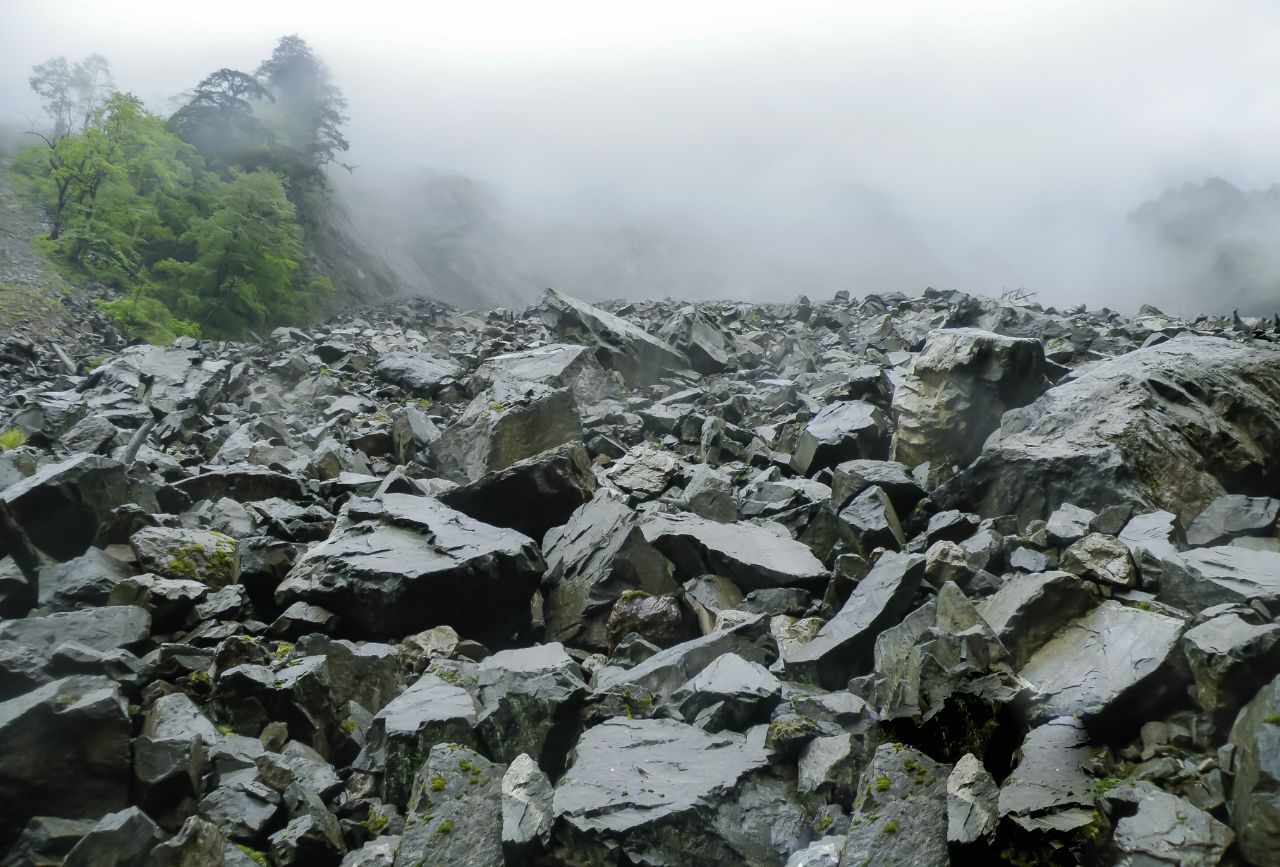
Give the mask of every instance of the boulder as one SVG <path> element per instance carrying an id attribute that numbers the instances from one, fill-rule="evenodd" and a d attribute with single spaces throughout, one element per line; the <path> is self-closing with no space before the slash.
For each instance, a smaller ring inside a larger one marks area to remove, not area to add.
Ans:
<path id="1" fill-rule="evenodd" d="M 567 388 L 571 390 L 579 406 L 586 406 L 601 400 L 616 388 L 587 346 L 562 343 L 554 343 L 520 351 L 493 355 L 483 361 L 471 376 L 472 392 L 478 392 L 503 382 L 537 382 L 556 388 Z"/>
<path id="2" fill-rule="evenodd" d="M 590 347 L 594 356 L 605 368 L 618 372 L 629 387 L 636 388 L 656 382 L 668 373 L 686 370 L 689 366 L 688 359 L 672 346 L 624 319 L 587 303 L 548 289 L 534 312 L 560 339 Z"/>
<path id="3" fill-rule="evenodd" d="M 509 762 L 522 754 L 529 754 L 548 774 L 557 775 L 563 770 L 566 755 L 578 735 L 578 711 L 587 688 L 580 669 L 559 644 L 545 644 L 532 647 L 498 652 L 482 660 L 476 668 L 476 687 L 479 705 L 478 730 L 491 755 L 498 761 Z"/>
<path id="4" fill-rule="evenodd" d="M 790 468 L 797 473 L 805 475 L 854 459 L 882 459 L 886 456 L 888 423 L 884 413 L 874 405 L 860 401 L 830 403 L 810 420 L 799 433 L 790 460 Z"/>
<path id="5" fill-rule="evenodd" d="M 530 756 L 522 753 L 510 763 L 503 777 L 501 787 L 502 835 L 503 852 L 507 863 L 522 863 L 543 850 L 549 842 L 554 819 L 553 804 L 554 789 L 549 779 Z"/>
<path id="6" fill-rule="evenodd" d="M 1237 710 L 1254 695 L 1259 688 L 1280 672 L 1280 625 L 1273 623 L 1257 623 L 1257 614 L 1251 609 L 1243 608 L 1238 610 L 1225 610 L 1187 631 L 1182 637 L 1182 646 L 1195 683 L 1197 700 L 1201 708 L 1225 728 L 1235 716 Z"/>
<path id="7" fill-rule="evenodd" d="M 642 526 L 644 538 L 675 565 L 678 579 L 686 579 L 706 574 L 720 575 L 728 578 L 745 591 L 774 587 L 798 586 L 816 590 L 824 586 L 828 573 L 806 544 L 793 539 L 784 526 L 772 522 L 723 524 L 686 513 L 653 515 Z"/>
<path id="8" fill-rule="evenodd" d="M 1194 613 L 1216 605 L 1228 603 L 1246 603 L 1256 600 L 1271 606 L 1280 606 L 1280 553 L 1253 550 L 1232 546 L 1219 546 L 1169 554 L 1163 558 L 1159 596 L 1161 600 Z"/>
<path id="9" fill-rule="evenodd" d="M 1227 495 L 1214 500 L 1187 526 L 1187 543 L 1193 546 L 1205 546 L 1228 543 L 1233 536 L 1252 536 L 1275 535 L 1277 519 L 1280 514 L 1280 500 L 1269 497 L 1250 497 L 1239 495 Z"/>
<path id="10" fill-rule="evenodd" d="M 955 845 L 968 845 L 993 836 L 1000 817 L 998 805 L 999 788 L 980 760 L 971 753 L 967 753 L 957 762 L 947 780 L 947 841 Z"/>
<path id="11" fill-rule="evenodd" d="M 1235 776 L 1229 804 L 1232 823 L 1238 835 L 1237 844 L 1242 857 L 1254 867 L 1275 867 L 1280 864 L 1280 676 L 1261 688 L 1238 715 L 1231 730 L 1230 741 L 1234 746 Z"/>
<path id="12" fill-rule="evenodd" d="M 141 569 L 171 578 L 193 580 L 215 588 L 237 583 L 240 572 L 237 540 L 223 534 L 205 530 L 149 527 L 138 531 L 129 540 Z"/>
<path id="13" fill-rule="evenodd" d="M 373 369 L 374 376 L 383 381 L 400 387 L 413 396 L 421 398 L 435 398 L 445 385 L 460 376 L 463 370 L 452 361 L 423 353 L 406 350 L 395 350 L 381 357 Z"/>
<path id="14" fill-rule="evenodd" d="M 571 391 L 534 383 L 500 383 L 476 396 L 462 413 L 431 447 L 443 474 L 456 482 L 475 482 L 487 474 L 502 470 L 522 460 L 568 443 L 582 440 L 583 432 L 577 404 Z"/>
<path id="15" fill-rule="evenodd" d="M 1042 393 L 1046 385 L 1043 347 L 1038 340 L 1006 336 L 970 328 L 936 330 L 929 333 L 925 345 L 893 392 L 892 412 L 896 425 L 892 446 L 892 459 L 913 467 L 926 462 L 939 467 L 968 465 L 979 454 L 988 435 L 999 426 L 1002 413 L 1028 404 Z"/>
<path id="16" fill-rule="evenodd" d="M 1106 800 L 1133 813 L 1120 816 L 1115 825 L 1111 845 L 1117 857 L 1113 863 L 1118 867 L 1144 867 L 1151 864 L 1168 864 L 1180 867 L 1212 867 L 1219 864 L 1236 837 L 1230 828 L 1187 800 L 1165 792 L 1148 782 L 1140 782 L 1135 785 L 1118 787 L 1106 793 Z"/>
<path id="17" fill-rule="evenodd" d="M 282 607 L 300 599 L 342 614 L 342 628 L 356 637 L 403 636 L 445 623 L 480 641 L 504 641 L 530 625 L 530 601 L 545 566 L 536 543 L 517 532 L 477 522 L 432 498 L 389 493 L 380 500 L 353 498 L 345 505 L 331 535 L 300 558 L 276 590 L 276 600 Z"/>
<path id="18" fill-rule="evenodd" d="M 432 748 L 415 780 L 408 817 L 395 862 L 396 867 L 415 867 L 420 864 L 438 864 L 442 867 L 497 867 L 504 866 L 502 790 L 506 767 L 492 762 L 467 747 L 451 744 L 440 744 Z"/>
<path id="19" fill-rule="evenodd" d="M 1097 805 L 1098 788 L 1088 771 L 1092 761 L 1089 732 L 1082 721 L 1071 717 L 1052 719 L 1028 732 L 1018 751 L 1016 765 L 1001 787 L 998 802 L 999 814 L 1027 831 L 1067 833 L 1089 828 L 1098 820 Z"/>
<path id="20" fill-rule="evenodd" d="M 1280 347 L 1256 342 L 1240 343 L 1215 337 L 1182 334 L 1167 341 L 1100 362 L 1045 393 L 1032 404 L 1001 419 L 1000 434 L 971 465 L 933 495 L 945 508 L 964 504 L 987 516 L 1014 513 L 1022 523 L 1045 518 L 1064 501 L 1098 512 L 1112 505 L 1127 504 L 1142 509 L 1165 509 L 1187 522 L 1228 489 L 1245 493 L 1275 491 L 1280 484 L 1280 469 L 1270 457 L 1280 449 Z M 1236 410 L 1225 416 L 1217 408 L 1230 403 Z"/>
<path id="21" fill-rule="evenodd" d="M 50 683 L 0 704 L 0 773 L 0 848 L 8 849 L 31 816 L 56 815 L 73 819 L 92 819 L 125 807 L 129 793 L 130 721 L 125 700 L 116 684 L 104 677 L 77 675 Z"/>
<path id="22" fill-rule="evenodd" d="M 575 442 L 539 454 L 440 494 L 439 499 L 448 506 L 487 524 L 513 529 L 536 540 L 541 540 L 547 531 L 566 522 L 576 509 L 590 501 L 597 487 L 589 458 L 582 443 Z"/>
<path id="23" fill-rule="evenodd" d="M 1016 667 L 1021 668 L 1038 649 L 1072 621 L 1088 612 L 1098 601 L 1097 593 L 1078 577 L 1066 572 L 1053 572 L 1011 576 L 995 594 L 977 603 L 978 611 L 1010 653 Z"/>

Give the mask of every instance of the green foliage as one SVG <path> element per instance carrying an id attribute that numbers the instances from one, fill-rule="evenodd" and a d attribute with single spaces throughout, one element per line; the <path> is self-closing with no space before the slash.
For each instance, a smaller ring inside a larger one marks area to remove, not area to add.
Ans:
<path id="1" fill-rule="evenodd" d="M 261 867 L 267 867 L 269 862 L 265 853 L 240 843 L 236 843 L 234 846 L 254 862 Z"/>
<path id="2" fill-rule="evenodd" d="M 27 436 L 21 429 L 15 428 L 9 428 L 0 434 L 0 452 L 20 447 L 27 442 Z"/>
<path id="3" fill-rule="evenodd" d="M 171 124 L 146 110 L 138 98 L 117 92 L 89 110 L 82 128 L 20 154 L 14 168 L 17 182 L 49 211 L 51 230 L 35 244 L 64 274 L 102 282 L 121 293 L 101 308 L 128 337 L 166 344 L 176 336 L 243 337 L 252 329 L 305 321 L 333 291 L 327 279 L 311 274 L 306 266 L 305 236 L 295 207 L 289 200 L 285 181 L 272 171 L 230 169 L 227 181 L 208 169 L 200 151 L 174 134 Z"/>

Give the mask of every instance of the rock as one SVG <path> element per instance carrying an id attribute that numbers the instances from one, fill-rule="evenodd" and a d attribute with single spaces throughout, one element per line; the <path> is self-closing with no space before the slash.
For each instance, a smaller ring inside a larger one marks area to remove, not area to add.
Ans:
<path id="1" fill-rule="evenodd" d="M 1280 673 L 1280 626 L 1274 623 L 1258 624 L 1251 622 L 1257 615 L 1249 609 L 1245 609 L 1248 621 L 1235 611 L 1225 611 L 1188 630 L 1182 637 L 1183 649 L 1195 683 L 1199 706 L 1225 728 L 1242 705 L 1249 700 L 1266 681 Z"/>
<path id="2" fill-rule="evenodd" d="M 59 561 L 78 557 L 100 542 L 112 511 L 130 499 L 124 465 L 111 459 L 89 454 L 80 454 L 63 461 L 45 466 L 27 478 L 0 490 L 0 549 L 12 555 L 29 579 L 34 580 L 44 557 Z M 37 587 L 33 584 L 29 604 L 35 603 Z"/>
<path id="3" fill-rule="evenodd" d="M 998 804 L 1000 814 L 1027 831 L 1068 833 L 1090 828 L 1097 820 L 1097 788 L 1087 771 L 1091 761 L 1088 731 L 1082 721 L 1069 717 L 1053 719 L 1031 730 L 1021 744 L 1017 764 L 1000 789 Z"/>
<path id="4" fill-rule="evenodd" d="M 1060 563 L 1061 568 L 1065 571 L 1106 584 L 1123 587 L 1132 586 L 1136 581 L 1136 572 L 1127 547 L 1116 538 L 1097 533 L 1092 533 L 1079 539 L 1063 552 Z"/>
<path id="5" fill-rule="evenodd" d="M 431 448 L 444 475 L 461 483 L 477 481 L 487 474 L 505 469 L 520 461 L 565 444 L 582 440 L 583 434 L 578 408 L 571 391 L 533 383 L 498 384 L 475 397 L 457 420 L 450 425 Z"/>
<path id="6" fill-rule="evenodd" d="M 887 450 L 887 419 L 879 408 L 861 401 L 839 401 L 828 405 L 806 424 L 797 438 L 790 462 L 791 469 L 803 476 L 853 459 L 883 459 Z"/>
<path id="7" fill-rule="evenodd" d="M 52 662 L 60 647 L 71 644 L 104 654 L 124 648 L 135 647 L 150 636 L 150 622 L 146 610 L 135 606 L 109 606 L 99 609 L 86 609 L 18 619 L 0 621 L 0 648 L 22 649 L 17 657 L 27 661 L 15 668 L 0 657 L 0 698 L 9 697 L 52 679 Z"/>
<path id="8" fill-rule="evenodd" d="M 423 863 L 483 867 L 500 867 L 504 864 L 502 787 L 506 769 L 504 765 L 494 764 L 469 748 L 442 743 L 432 749 L 415 782 L 409 814 L 395 863 L 397 867 L 411 867 Z"/>
<path id="9" fill-rule="evenodd" d="M 732 523 L 738 520 L 739 514 L 738 507 L 734 500 L 734 489 L 731 481 L 725 474 L 706 465 L 697 465 L 688 472 L 689 480 L 685 487 L 684 498 L 684 506 L 686 510 L 706 519 L 724 523 Z"/>
<path id="10" fill-rule="evenodd" d="M 895 386 L 892 409 L 896 425 L 892 447 L 892 459 L 913 467 L 926 462 L 940 466 L 955 465 L 964 466 L 977 457 L 988 434 L 997 428 L 1003 412 L 1030 403 L 1045 389 L 1043 346 L 1036 340 L 1011 337 L 967 328 L 930 331 L 923 350 L 915 359 L 908 374 Z"/>
<path id="11" fill-rule="evenodd" d="M 839 612 L 820 630 L 813 640 L 795 650 L 784 662 L 788 677 L 833 688 L 842 687 L 853 676 L 869 669 L 876 638 L 884 629 L 897 622 L 907 611 L 923 579 L 925 560 L 923 555 L 887 553 L 882 555 L 870 572 L 857 586 Z"/>
<path id="12" fill-rule="evenodd" d="M 776 657 L 776 643 L 769 631 L 767 619 L 762 615 L 748 616 L 737 624 L 662 651 L 628 670 L 606 669 L 598 674 L 595 689 L 597 693 L 615 689 L 624 690 L 635 688 L 646 691 L 661 703 L 668 701 L 678 688 L 696 676 L 724 654 L 734 653 L 746 660 L 768 666 Z"/>
<path id="13" fill-rule="evenodd" d="M 721 373 L 731 366 L 732 347 L 728 338 L 707 316 L 692 304 L 680 309 L 660 333 L 661 338 L 684 354 L 695 371 L 705 374 Z"/>
<path id="14" fill-rule="evenodd" d="M 1280 605 L 1280 553 L 1252 550 L 1231 546 L 1194 549 L 1165 556 L 1162 561 L 1162 574 L 1159 594 L 1160 600 L 1194 613 L 1216 605 L 1228 603 L 1246 603 L 1255 600 L 1274 606 Z"/>
<path id="15" fill-rule="evenodd" d="M 382 381 L 399 386 L 414 397 L 431 398 L 437 396 L 447 382 L 461 376 L 462 370 L 452 361 L 417 352 L 399 350 L 383 355 L 373 369 L 373 374 Z"/>
<path id="16" fill-rule="evenodd" d="M 1045 528 L 1051 542 L 1060 547 L 1071 546 L 1089 534 L 1091 525 L 1098 517 L 1096 513 L 1089 510 L 1080 508 L 1069 503 L 1064 503 L 1049 516 Z"/>
<path id="17" fill-rule="evenodd" d="M 697 633 L 692 617 L 674 595 L 652 596 L 639 591 L 626 591 L 614 604 L 609 617 L 607 631 L 610 648 L 615 650 L 622 640 L 630 635 L 636 635 L 660 648 L 670 647 L 694 637 Z"/>
<path id="18" fill-rule="evenodd" d="M 335 703 L 341 706 L 353 700 L 372 713 L 377 713 L 404 690 L 400 651 L 389 645 L 369 642 L 357 644 L 344 640 L 331 639 L 322 635 L 312 634 L 300 638 L 295 649 L 302 656 L 325 656 L 330 691 Z"/>
<path id="19" fill-rule="evenodd" d="M 512 760 L 503 777 L 501 786 L 502 840 L 503 851 L 507 863 L 520 863 L 544 850 L 549 842 L 554 819 L 553 806 L 554 791 L 551 782 L 533 759 L 525 753 Z"/>
<path id="20" fill-rule="evenodd" d="M 209 531 L 155 527 L 141 529 L 130 538 L 130 544 L 140 565 L 144 570 L 172 578 L 194 580 L 215 588 L 236 583 L 241 572 L 236 540 L 223 534 Z"/>
<path id="21" fill-rule="evenodd" d="M 576 509 L 590 501 L 596 489 L 596 485 L 589 458 L 581 443 L 571 443 L 517 462 L 508 467 L 440 494 L 439 499 L 448 506 L 487 524 L 513 529 L 536 540 L 541 540 L 548 530 L 565 523 Z"/>
<path id="22" fill-rule="evenodd" d="M 1245 861 L 1258 867 L 1274 867 L 1280 863 L 1280 733 L 1280 678 L 1276 678 L 1261 688 L 1238 715 L 1231 730 L 1230 743 L 1234 745 L 1235 763 L 1235 778 L 1231 789 L 1230 816 L 1237 835 L 1237 846 Z"/>
<path id="23" fill-rule="evenodd" d="M 200 710 L 185 693 L 175 692 L 158 698 L 146 714 L 141 731 L 133 742 L 133 766 L 134 776 L 146 795 L 146 802 L 155 810 L 157 816 L 181 803 L 184 798 L 200 794 L 207 765 L 207 751 L 222 739 L 214 725 Z"/>
<path id="24" fill-rule="evenodd" d="M 1280 348 L 1260 343 L 1247 344 L 1182 333 L 1167 342 L 1108 359 L 1048 391 L 1033 404 L 1003 417 L 1000 437 L 965 470 L 933 495 L 944 508 L 966 504 L 986 516 L 1015 513 L 1021 523 L 1045 518 L 1064 501 L 1096 511 L 1122 503 L 1142 509 L 1167 509 L 1186 521 L 1226 491 L 1223 486 L 1242 491 L 1275 489 L 1280 471 L 1266 457 L 1280 448 L 1280 425 L 1262 420 L 1280 418 Z M 1227 402 L 1237 408 L 1229 420 L 1215 409 Z"/>
<path id="25" fill-rule="evenodd" d="M 342 614 L 343 630 L 357 637 L 405 635 L 446 623 L 481 641 L 505 640 L 529 625 L 529 604 L 545 565 L 535 543 L 518 532 L 486 525 L 451 509 L 433 498 L 389 493 L 380 500 L 353 498 L 345 505 L 332 534 L 301 557 L 275 592 L 277 604 L 287 605 L 300 599 Z"/>
<path id="26" fill-rule="evenodd" d="M 1098 602 L 1097 595 L 1078 577 L 1065 572 L 1044 572 L 1036 574 L 1013 576 L 993 595 L 977 603 L 978 611 L 1010 653 L 1015 667 L 1021 668 L 1037 650 L 1074 619 L 1082 616 Z"/>
<path id="27" fill-rule="evenodd" d="M 204 412 L 221 398 L 228 386 L 231 364 L 224 360 L 207 359 L 198 351 L 188 348 L 140 345 L 127 348 L 94 369 L 90 377 L 90 384 L 102 386 L 113 392 L 140 398 L 145 394 L 153 407 L 168 415 L 189 407 Z"/>
<path id="28" fill-rule="evenodd" d="M 103 816 L 75 846 L 61 863 L 66 867 L 128 867 L 142 863 L 155 845 L 163 841 L 164 837 L 159 828 L 145 813 L 136 807 L 130 807 L 124 810 Z"/>
<path id="29" fill-rule="evenodd" d="M 95 821 L 62 819 L 54 817 L 34 817 L 27 823 L 18 839 L 1 864 L 5 867 L 57 867 L 61 865 L 70 851 L 95 825 Z"/>
<path id="30" fill-rule="evenodd" d="M 581 670 L 558 643 L 496 653 L 482 660 L 476 669 L 476 683 L 480 708 L 478 730 L 491 755 L 500 762 L 512 761 L 521 754 L 531 755 L 549 774 L 558 775 L 564 766 L 565 757 L 578 735 L 578 710 L 587 688 Z"/>
<path id="31" fill-rule="evenodd" d="M 224 865 L 228 867 L 250 867 L 257 862 L 245 852 L 227 840 L 215 825 L 196 816 L 190 816 L 175 836 L 154 847 L 146 863 L 146 867 L 203 867 L 207 865 Z"/>
<path id="32" fill-rule="evenodd" d="M 1280 513 L 1280 500 L 1268 497 L 1250 497 L 1238 495 L 1229 495 L 1214 499 L 1187 527 L 1187 543 L 1193 546 L 1207 546 L 1227 543 L 1233 536 L 1246 535 L 1261 536 L 1275 534 L 1277 518 Z"/>
<path id="33" fill-rule="evenodd" d="M 0 741 L 6 745 L 0 752 L 0 848 L 9 848 L 31 816 L 57 814 L 67 818 L 94 818 L 126 806 L 128 794 L 130 724 L 126 703 L 117 686 L 105 677 L 77 675 L 49 683 L 18 697 L 0 703 Z"/>
<path id="34" fill-rule="evenodd" d="M 900 515 L 910 515 L 918 502 L 925 497 L 925 492 L 911 476 L 909 470 L 905 465 L 896 462 L 858 459 L 840 463 L 833 468 L 831 484 L 831 506 L 840 510 L 854 497 L 873 486 L 881 488 L 888 496 L 896 512 Z"/>
<path id="35" fill-rule="evenodd" d="M 728 653 L 715 660 L 679 688 L 671 697 L 685 721 L 711 732 L 729 729 L 740 731 L 755 723 L 766 722 L 781 698 L 782 685 L 763 665 L 748 661 L 734 653 Z"/>
<path id="36" fill-rule="evenodd" d="M 592 650 L 608 650 L 609 644 L 607 626 L 613 605 L 626 591 L 638 591 L 657 596 L 678 592 L 680 585 L 671 577 L 672 565 L 647 541 L 641 529 L 642 518 L 612 492 L 602 489 L 586 504 L 576 510 L 565 525 L 549 531 L 543 542 L 547 565 L 543 610 L 548 638 Z"/>
<path id="37" fill-rule="evenodd" d="M 1180 686 L 1171 667 L 1184 622 L 1161 614 L 1129 607 L 1109 599 L 1069 626 L 1034 653 L 1018 674 L 1036 688 L 1043 700 L 1038 714 L 1043 718 L 1076 714 L 1099 732 L 1132 722 L 1134 706 L 1153 707 Z"/>
<path id="38" fill-rule="evenodd" d="M 947 780 L 947 841 L 951 844 L 966 845 L 993 837 L 999 819 L 998 801 L 999 788 L 979 759 L 970 753 L 965 755 L 957 762 Z"/>
<path id="39" fill-rule="evenodd" d="M 851 528 L 864 550 L 869 551 L 877 547 L 885 547 L 897 550 L 905 544 L 905 536 L 897 514 L 887 493 L 876 485 L 866 489 L 849 503 L 839 514 L 840 519 Z"/>
<path id="40" fill-rule="evenodd" d="M 721 575 L 728 578 L 745 591 L 774 587 L 798 586 L 817 589 L 824 585 L 828 575 L 825 568 L 806 545 L 793 539 L 783 526 L 772 522 L 722 524 L 685 513 L 654 515 L 643 524 L 642 530 L 647 541 L 674 563 L 678 578 L 685 579 L 707 574 Z"/>
<path id="41" fill-rule="evenodd" d="M 1177 519 L 1171 512 L 1157 511 L 1133 516 L 1118 534 L 1119 540 L 1127 546 L 1135 563 L 1144 588 L 1153 590 L 1158 588 L 1164 567 L 1164 558 L 1177 553 L 1179 549 L 1176 539 L 1178 535 Z"/>
<path id="42" fill-rule="evenodd" d="M 54 611 L 104 606 L 119 582 L 131 576 L 132 571 L 126 564 L 96 548 L 90 548 L 82 555 L 63 562 L 42 568 L 39 573 L 39 604 Z"/>
<path id="43" fill-rule="evenodd" d="M 553 793 L 556 825 L 553 853 L 564 863 L 619 863 L 619 854 L 636 863 L 743 863 L 708 816 L 731 800 L 743 779 L 768 765 L 761 729 L 744 736 L 726 732 L 714 734 L 671 720 L 614 718 L 585 731 L 576 748 L 574 762 Z"/>
<path id="44" fill-rule="evenodd" d="M 887 744 L 879 746 L 859 781 L 855 812 L 840 865 L 861 865 L 867 862 L 904 867 L 943 867 L 950 864 L 947 847 L 948 831 L 947 781 L 952 768 L 937 763 L 915 750 Z"/>
<path id="45" fill-rule="evenodd" d="M 1122 786 L 1107 793 L 1107 801 L 1124 804 L 1137 812 L 1121 816 L 1116 823 L 1111 843 L 1117 857 L 1114 863 L 1119 867 L 1140 867 L 1147 864 L 1168 864 L 1183 867 L 1211 867 L 1220 863 L 1235 836 L 1229 827 L 1184 799 L 1162 791 L 1150 783 L 1142 782 L 1131 788 Z"/>
<path id="46" fill-rule="evenodd" d="M 610 481 L 620 489 L 640 496 L 657 497 L 667 490 L 681 472 L 682 464 L 678 458 L 670 453 L 647 445 L 640 445 L 631 449 L 610 468 L 607 474 Z"/>
<path id="47" fill-rule="evenodd" d="M 578 404 L 584 406 L 597 402 L 614 390 L 614 384 L 586 346 L 563 343 L 555 343 L 525 350 L 491 356 L 481 363 L 471 378 L 473 391 L 479 392 L 500 382 L 537 382 L 556 388 L 571 389 Z"/>
<path id="48" fill-rule="evenodd" d="M 620 374 L 629 387 L 640 387 L 657 381 L 668 372 L 686 370 L 689 362 L 678 350 L 627 321 L 579 300 L 548 289 L 541 299 L 535 313 L 562 340 L 588 346 L 603 366 Z"/>
<path id="49" fill-rule="evenodd" d="M 227 497 L 241 504 L 276 498 L 291 501 L 303 499 L 302 485 L 297 477 L 263 467 L 244 464 L 218 468 L 173 483 L 168 487 L 180 498 L 187 498 L 193 501 L 206 500 L 219 501 Z M 165 488 L 156 495 L 166 507 L 176 504 L 166 501 L 174 498 L 165 496 Z"/>
<path id="50" fill-rule="evenodd" d="M 464 689 L 428 672 L 375 715 L 366 737 L 365 748 L 352 765 L 358 770 L 383 774 L 384 799 L 398 805 L 407 803 L 415 775 L 435 745 L 445 743 L 478 745 L 474 731 L 477 721 L 477 708 L 470 694 Z"/>

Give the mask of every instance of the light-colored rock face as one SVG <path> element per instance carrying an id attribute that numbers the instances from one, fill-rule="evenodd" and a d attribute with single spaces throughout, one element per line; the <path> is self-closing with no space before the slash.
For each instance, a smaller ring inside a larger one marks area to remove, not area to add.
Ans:
<path id="1" fill-rule="evenodd" d="M 926 462 L 940 466 L 957 465 L 963 467 L 979 454 L 988 435 L 998 428 L 1003 412 L 1032 402 L 1044 389 L 1044 355 L 1040 341 L 1010 337 L 974 329 L 952 329 L 930 332 L 924 348 L 894 392 L 892 410 L 896 425 L 892 446 L 892 459 L 913 467 Z"/>
<path id="2" fill-rule="evenodd" d="M 1003 418 L 999 438 L 939 494 L 944 502 L 969 502 L 985 515 L 1015 513 L 1023 523 L 1047 516 L 1064 501 L 1096 511 L 1120 502 L 1171 511 L 1185 522 L 1195 517 L 1209 502 L 1225 493 L 1224 485 L 1275 486 L 1280 473 L 1272 457 L 1280 447 L 1280 347 L 1183 334 L 1164 343 L 1105 360 L 1052 389 L 1030 405 Z M 1228 402 L 1240 409 L 1226 417 L 1217 409 Z"/>

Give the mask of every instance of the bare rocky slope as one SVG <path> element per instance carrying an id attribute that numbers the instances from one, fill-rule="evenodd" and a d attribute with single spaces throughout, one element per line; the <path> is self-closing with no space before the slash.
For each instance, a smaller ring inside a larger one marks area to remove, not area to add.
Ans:
<path id="1" fill-rule="evenodd" d="M 1280 865 L 1280 336 L 1265 323 L 1045 309 L 943 292 L 780 304 L 641 302 L 595 306 L 550 291 L 527 311 L 461 312 L 424 299 L 365 309 L 309 329 L 279 328 L 262 343 L 120 347 L 98 330 L 58 343 L 36 331 L 0 339 L 0 846 L 7 865 L 787 865 Z"/>

